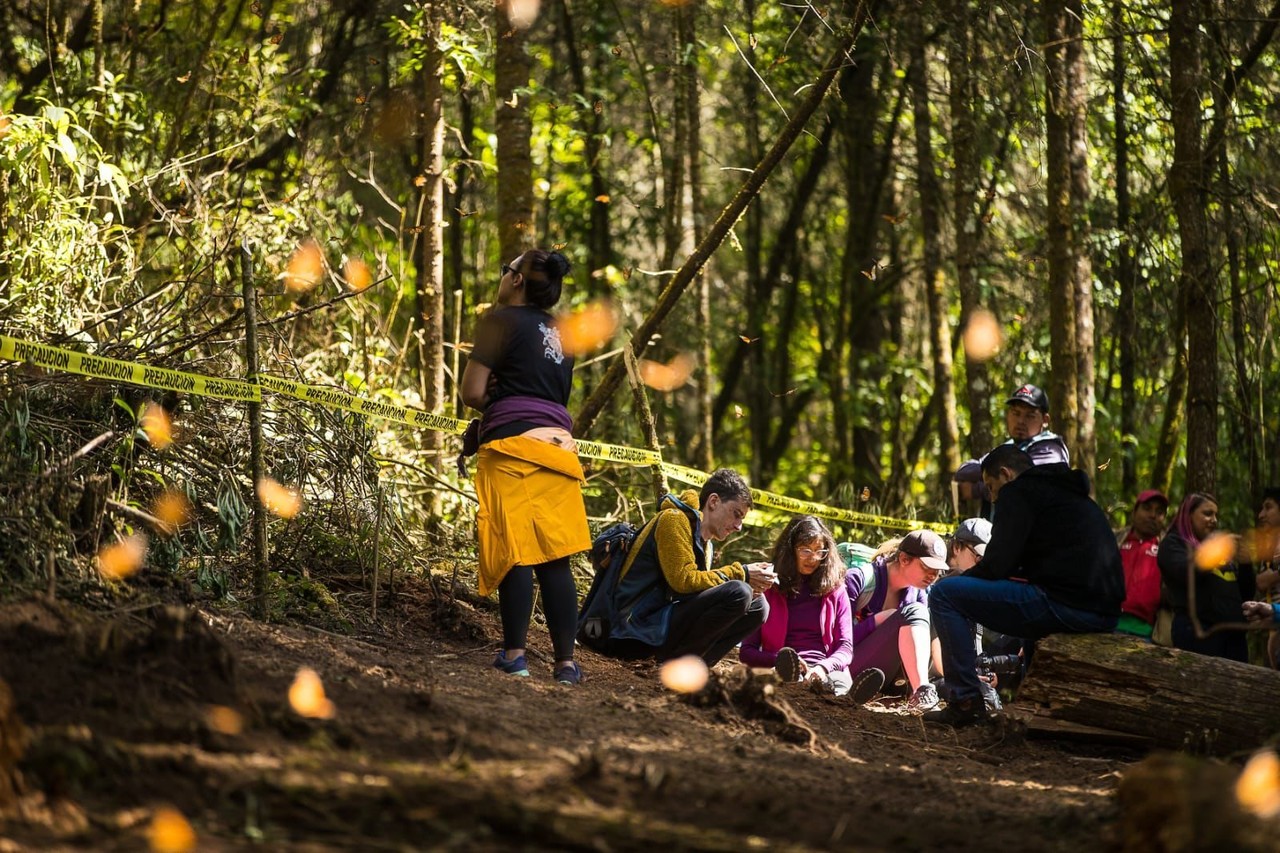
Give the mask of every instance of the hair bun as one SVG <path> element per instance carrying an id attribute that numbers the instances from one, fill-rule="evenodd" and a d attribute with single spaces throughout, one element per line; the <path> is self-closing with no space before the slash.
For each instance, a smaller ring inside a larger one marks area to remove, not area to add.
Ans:
<path id="1" fill-rule="evenodd" d="M 565 255 L 557 251 L 553 251 L 548 255 L 546 264 L 547 270 L 551 277 L 555 279 L 562 279 L 570 272 L 571 264 Z"/>

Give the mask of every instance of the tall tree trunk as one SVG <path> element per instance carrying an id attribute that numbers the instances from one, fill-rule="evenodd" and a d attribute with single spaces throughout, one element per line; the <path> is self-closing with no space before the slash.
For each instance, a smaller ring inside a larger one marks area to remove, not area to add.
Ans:
<path id="1" fill-rule="evenodd" d="M 976 273 L 980 228 L 979 201 L 979 163 L 977 149 L 977 124 L 974 117 L 975 83 L 971 69 L 974 61 L 974 50 L 971 38 L 971 10 L 969 0 L 950 0 L 948 67 L 951 78 L 950 99 L 953 170 L 953 201 L 955 225 L 955 259 L 957 283 L 961 304 L 960 328 L 967 326 L 975 310 L 982 306 L 982 296 Z M 995 444 L 990 403 L 992 386 L 986 357 L 976 359 L 965 353 L 965 389 L 970 419 L 967 449 L 970 455 L 977 458 Z"/>
<path id="2" fill-rule="evenodd" d="M 1178 225 L 1182 259 L 1178 286 L 1185 300 L 1188 336 L 1187 491 L 1215 491 L 1217 471 L 1218 375 L 1216 281 L 1210 260 L 1206 211 L 1207 195 L 1206 174 L 1200 124 L 1202 113 L 1201 93 L 1203 85 L 1199 38 L 1199 4 L 1193 0 L 1172 0 L 1169 26 L 1172 116 L 1174 139 L 1174 159 L 1169 176 L 1169 189 Z"/>
<path id="3" fill-rule="evenodd" d="M 446 277 L 448 289 L 455 299 L 450 316 L 458 317 L 466 315 L 466 307 L 469 303 L 465 286 L 467 218 L 463 214 L 471 181 L 471 170 L 466 161 L 472 157 L 471 146 L 475 127 L 471 91 L 460 73 L 458 81 L 459 136 L 462 141 L 462 154 L 454 168 L 451 189 L 447 187 L 448 253 L 446 255 Z M 465 407 L 457 390 L 460 383 L 459 360 L 454 349 L 454 417 L 463 417 Z M 454 341 L 455 347 L 461 341 Z"/>
<path id="4" fill-rule="evenodd" d="M 495 121 L 497 180 L 497 211 L 500 259 L 506 263 L 533 246 L 533 193 L 531 147 L 531 121 L 526 97 L 515 90 L 528 87 L 532 66 L 531 60 L 525 49 L 526 31 L 512 25 L 504 2 L 495 5 L 494 21 L 497 38 L 495 53 L 495 81 L 496 109 Z"/>
<path id="5" fill-rule="evenodd" d="M 1076 249 L 1074 238 L 1072 196 L 1072 77 L 1068 68 L 1069 18 L 1069 0 L 1047 0 L 1044 6 L 1045 26 L 1047 214 L 1048 293 L 1050 308 L 1050 345 L 1052 360 L 1051 400 L 1054 429 L 1062 435 L 1073 455 L 1078 454 L 1078 425 L 1075 417 L 1079 407 L 1075 283 Z"/>
<path id="6" fill-rule="evenodd" d="M 760 482 L 772 415 L 772 398 L 769 393 L 766 355 L 767 348 L 763 340 L 747 349 L 749 367 L 747 378 L 748 416 L 750 424 L 750 474 L 752 482 Z M 767 316 L 774 283 L 764 280 L 761 267 L 762 247 L 762 204 L 753 204 L 746 211 L 743 249 L 747 281 L 746 289 L 756 313 L 764 311 Z M 758 162 L 762 151 L 759 114 L 759 86 L 754 73 L 746 68 L 743 72 L 743 127 L 748 156 L 751 162 Z M 746 49 L 754 53 L 756 0 L 744 0 L 744 11 L 747 27 Z M 755 64 L 754 57 L 746 57 L 747 61 Z"/>
<path id="7" fill-rule="evenodd" d="M 444 267 L 443 234 L 444 212 L 444 172 L 443 54 L 440 48 L 441 23 L 443 11 L 437 2 L 429 7 L 424 60 L 422 72 L 423 105 L 420 141 L 420 173 L 424 179 L 417 224 L 422 230 L 417 266 L 417 306 L 423 341 L 422 385 L 424 406 L 432 412 L 441 412 L 445 403 L 444 336 Z M 429 450 L 433 452 L 436 471 L 442 470 L 440 451 L 443 446 L 444 433 L 429 429 L 425 437 Z M 432 518 L 438 517 L 438 493 L 434 493 Z"/>
<path id="8" fill-rule="evenodd" d="M 685 59 L 680 73 L 683 90 L 683 102 L 687 115 L 687 168 L 690 210 L 695 245 L 700 245 L 705 235 L 706 225 L 702 198 L 700 98 L 698 76 L 697 5 L 685 4 L 677 9 L 679 41 Z M 698 346 L 698 360 L 705 376 L 699 386 L 697 406 L 697 429 L 694 444 L 696 450 L 691 463 L 705 471 L 712 471 L 714 465 L 713 442 L 714 431 L 712 374 L 710 368 L 712 355 L 711 337 L 710 280 L 705 269 L 699 271 L 697 279 L 696 331 Z"/>
<path id="9" fill-rule="evenodd" d="M 1092 267 L 1089 249 L 1089 203 L 1091 194 L 1086 116 L 1088 83 L 1084 54 L 1083 27 L 1084 14 L 1082 0 L 1066 0 L 1066 47 L 1068 156 L 1070 165 L 1071 269 L 1074 296 L 1075 338 L 1076 436 L 1073 463 L 1093 478 L 1096 466 L 1095 407 L 1096 403 L 1095 362 L 1096 357 Z M 1063 409 L 1064 416 L 1071 417 L 1073 412 Z"/>
<path id="10" fill-rule="evenodd" d="M 928 96 L 926 56 L 922 10 L 909 14 L 912 31 L 910 35 L 912 57 L 908 74 L 912 92 L 917 172 L 923 245 L 922 271 L 928 309 L 935 392 L 934 398 L 940 443 L 939 493 L 949 493 L 951 476 L 959 468 L 958 431 L 956 424 L 950 316 L 944 286 L 942 263 L 940 211 L 943 205 L 942 193 L 934 162 L 932 143 L 932 121 Z"/>
<path id="11" fill-rule="evenodd" d="M 1119 303 L 1116 323 L 1118 335 L 1121 406 L 1120 417 L 1122 448 L 1122 490 L 1127 499 L 1139 491 L 1136 458 L 1137 439 L 1136 350 L 1138 331 L 1136 304 L 1136 278 L 1135 247 L 1130 235 L 1132 216 L 1129 182 L 1129 149 L 1126 83 L 1127 67 L 1124 11 L 1127 5 L 1125 0 L 1114 0 L 1112 5 L 1113 61 L 1114 142 L 1116 201 L 1116 231 L 1119 236 L 1116 269 L 1119 292 Z"/>

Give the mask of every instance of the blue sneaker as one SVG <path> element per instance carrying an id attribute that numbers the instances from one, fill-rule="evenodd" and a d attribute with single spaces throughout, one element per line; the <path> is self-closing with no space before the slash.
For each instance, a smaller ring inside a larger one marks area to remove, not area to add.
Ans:
<path id="1" fill-rule="evenodd" d="M 581 669 L 576 662 L 571 662 L 556 669 L 554 673 L 554 678 L 557 683 L 575 686 L 581 684 L 583 678 L 583 674 Z"/>
<path id="2" fill-rule="evenodd" d="M 493 666 L 505 673 L 516 676 L 527 677 L 530 675 L 527 665 L 525 655 L 521 655 L 510 661 L 506 660 L 506 654 L 505 650 L 499 650 L 494 659 Z"/>

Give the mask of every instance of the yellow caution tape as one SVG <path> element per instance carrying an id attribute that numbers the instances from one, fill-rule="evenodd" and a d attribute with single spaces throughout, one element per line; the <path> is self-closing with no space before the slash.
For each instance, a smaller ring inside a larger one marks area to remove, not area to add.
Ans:
<path id="1" fill-rule="evenodd" d="M 263 389 L 318 404 L 427 429 L 456 434 L 464 433 L 469 422 L 407 407 L 262 374 L 256 383 L 224 379 L 111 359 L 0 335 L 0 360 L 12 360 L 91 377 L 242 402 L 261 402 Z M 754 489 L 750 492 L 755 506 L 796 514 L 807 514 L 855 525 L 903 530 L 926 529 L 949 534 L 954 526 L 861 513 Z M 709 473 L 664 461 L 658 451 L 580 440 L 576 441 L 579 456 L 635 466 L 660 466 L 665 476 L 697 487 L 709 480 Z"/>
<path id="2" fill-rule="evenodd" d="M 0 335 L 0 359 L 20 361 L 51 369 L 161 389 L 180 391 L 200 395 L 245 402 L 257 402 L 261 400 L 261 388 L 257 385 L 235 380 L 227 380 L 85 354 L 74 351 Z"/>
<path id="3" fill-rule="evenodd" d="M 457 434 L 463 433 L 468 425 L 466 421 L 434 414 L 416 409 L 357 396 L 339 390 L 319 387 L 267 375 L 261 375 L 258 380 L 262 387 L 270 391 L 331 407 L 402 423 L 408 425 Z"/>

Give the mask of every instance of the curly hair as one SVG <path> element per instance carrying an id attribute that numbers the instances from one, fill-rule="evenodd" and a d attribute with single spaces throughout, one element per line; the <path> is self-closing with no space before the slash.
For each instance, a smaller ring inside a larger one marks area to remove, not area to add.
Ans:
<path id="1" fill-rule="evenodd" d="M 824 549 L 828 552 L 808 581 L 810 594 L 816 596 L 824 596 L 835 590 L 845 579 L 845 569 L 836 551 L 836 544 L 831 533 L 820 520 L 812 516 L 805 515 L 794 517 L 778 536 L 773 549 L 772 561 L 778 577 L 779 590 L 786 597 L 792 597 L 798 590 L 801 580 L 795 554 L 797 548 L 811 542 L 820 542 L 819 549 Z"/>

